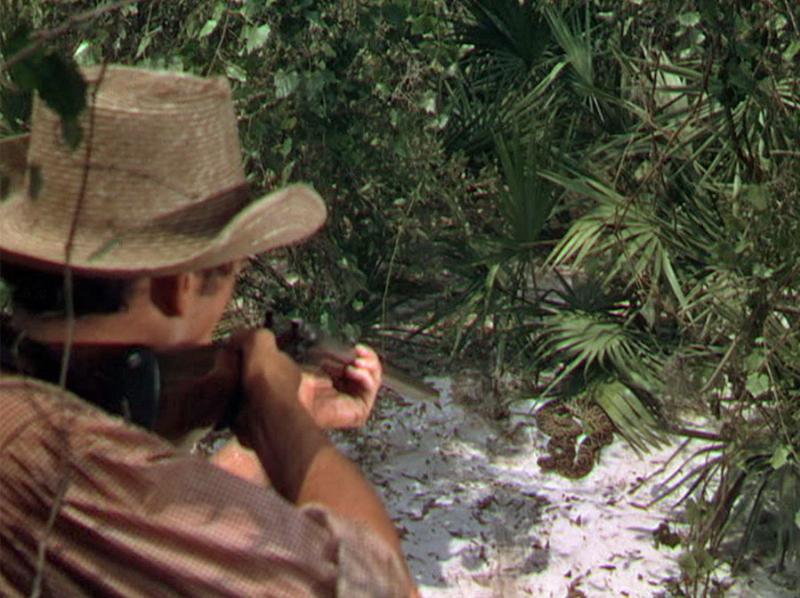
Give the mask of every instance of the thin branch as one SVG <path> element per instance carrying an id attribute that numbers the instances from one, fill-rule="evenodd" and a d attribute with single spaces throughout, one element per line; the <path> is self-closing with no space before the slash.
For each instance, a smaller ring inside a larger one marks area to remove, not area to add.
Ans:
<path id="1" fill-rule="evenodd" d="M 700 391 L 700 394 L 704 394 L 713 387 L 727 362 L 731 357 L 738 343 L 740 337 L 736 336 L 713 373 L 706 383 Z"/>
<path id="2" fill-rule="evenodd" d="M 69 486 L 70 478 L 68 471 L 60 477 L 54 498 L 54 502 L 49 514 L 44 533 L 37 546 L 37 557 L 36 570 L 30 594 L 30 598 L 37 598 L 41 595 L 47 545 L 49 538 L 52 533 L 58 513 L 59 513 Z M 66 462 L 70 451 L 64 450 L 60 459 L 61 463 L 60 470 Z M 61 438 L 66 443 L 66 438 Z"/>
<path id="3" fill-rule="evenodd" d="M 779 312 L 792 315 L 800 315 L 800 307 L 798 307 L 787 305 L 776 305 L 773 309 Z"/>
<path id="4" fill-rule="evenodd" d="M 60 368 L 58 385 L 62 388 L 66 388 L 67 378 L 71 354 L 71 350 L 74 339 L 75 317 L 73 289 L 73 280 L 72 271 L 67 263 L 64 268 L 64 284 L 63 284 L 65 296 L 65 317 L 66 321 L 65 332 L 65 339 Z"/>
<path id="5" fill-rule="evenodd" d="M 219 41 L 216 49 L 214 54 L 205 71 L 205 76 L 209 76 L 212 71 L 214 64 L 218 60 L 223 44 L 225 40 L 228 29 L 229 19 L 229 11 L 225 11 L 224 15 L 225 15 L 223 23 Z"/>
<path id="6" fill-rule="evenodd" d="M 665 463 L 664 463 L 655 471 L 643 477 L 639 478 L 637 482 L 633 484 L 631 488 L 628 492 L 629 495 L 633 495 L 644 485 L 662 473 L 666 471 L 676 457 L 681 452 L 687 447 L 691 440 L 685 439 L 680 445 L 670 456 Z"/>
<path id="7" fill-rule="evenodd" d="M 728 439 L 719 434 L 704 431 L 690 428 L 669 425 L 666 430 L 672 434 L 678 435 L 690 438 L 705 440 L 716 442 L 726 442 Z"/>
<path id="8" fill-rule="evenodd" d="M 385 325 L 387 320 L 387 310 L 389 290 L 396 260 L 399 252 L 400 240 L 405 230 L 405 226 L 412 210 L 419 196 L 419 189 L 417 189 L 405 211 L 404 218 L 396 234 L 388 266 L 388 269 L 385 281 L 381 303 L 381 325 Z M 385 351 L 385 346 L 380 348 Z"/>
<path id="9" fill-rule="evenodd" d="M 75 210 L 73 214 L 68 235 L 65 246 L 65 265 L 69 266 L 71 259 L 77 227 L 86 193 L 92 155 L 93 143 L 92 143 L 95 125 L 95 112 L 94 108 L 96 97 L 105 75 L 107 63 L 104 63 L 101 68 L 92 95 L 91 105 L 89 115 L 83 171 L 82 172 L 81 184 Z"/>
<path id="10" fill-rule="evenodd" d="M 74 213 L 73 213 L 68 236 L 65 246 L 64 285 L 66 308 L 66 337 L 60 366 L 59 381 L 59 386 L 65 387 L 71 352 L 74 330 L 75 317 L 73 300 L 72 285 L 73 279 L 70 265 L 77 227 L 86 193 L 92 152 L 95 120 L 95 112 L 94 107 L 96 96 L 105 74 L 106 66 L 105 62 L 101 68 L 97 83 L 94 87 L 89 115 L 89 122 L 86 140 L 86 145 L 81 183 Z"/>

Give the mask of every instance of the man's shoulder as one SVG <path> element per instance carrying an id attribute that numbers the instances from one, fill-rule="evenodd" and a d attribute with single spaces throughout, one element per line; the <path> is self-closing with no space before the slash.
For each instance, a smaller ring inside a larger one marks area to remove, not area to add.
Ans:
<path id="1" fill-rule="evenodd" d="M 114 425 L 124 424 L 121 419 L 118 423 L 101 410 L 85 401 L 70 391 L 39 379 L 14 373 L 0 372 L 0 449 L 6 448 L 12 439 L 19 437 L 24 431 L 36 428 L 43 432 L 65 431 L 70 433 L 76 418 Z"/>
<path id="2" fill-rule="evenodd" d="M 11 372 L 0 372 L 0 394 L 3 398 L 0 402 L 0 421 L 6 419 L 7 407 L 19 405 L 29 410 L 40 408 L 49 402 L 63 409 L 82 409 L 85 403 L 70 391 L 48 382 L 35 378 Z"/>

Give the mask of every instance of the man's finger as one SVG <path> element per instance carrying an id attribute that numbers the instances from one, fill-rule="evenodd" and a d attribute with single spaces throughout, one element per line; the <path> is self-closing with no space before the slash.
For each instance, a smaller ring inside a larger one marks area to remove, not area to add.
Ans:
<path id="1" fill-rule="evenodd" d="M 379 383 L 369 371 L 362 369 L 355 368 L 351 366 L 347 368 L 346 373 L 347 378 L 350 383 L 358 386 L 361 392 L 358 392 L 358 397 L 369 403 L 370 406 L 373 403 L 379 387 Z"/>

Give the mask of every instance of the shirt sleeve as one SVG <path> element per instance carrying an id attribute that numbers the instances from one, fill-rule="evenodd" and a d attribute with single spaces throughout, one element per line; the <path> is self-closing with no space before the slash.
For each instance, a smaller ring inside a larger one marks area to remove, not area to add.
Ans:
<path id="1" fill-rule="evenodd" d="M 275 493 L 228 474 L 199 457 L 179 452 L 156 436 L 131 426 L 54 387 L 19 377 L 0 378 L 0 593 L 28 595 L 37 574 L 40 545 L 44 541 L 43 595 L 208 596 L 402 596 L 407 582 L 402 563 L 392 550 L 368 529 L 339 518 L 320 505 L 294 506 Z"/>

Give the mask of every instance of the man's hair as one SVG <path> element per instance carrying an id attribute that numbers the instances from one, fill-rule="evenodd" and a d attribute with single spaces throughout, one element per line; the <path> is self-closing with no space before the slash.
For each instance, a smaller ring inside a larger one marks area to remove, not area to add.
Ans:
<path id="1" fill-rule="evenodd" d="M 65 292 L 64 274 L 44 271 L 20 265 L 3 262 L 0 266 L 0 276 L 10 288 L 12 309 L 20 309 L 35 316 L 48 313 L 63 314 L 67 313 L 67 304 Z M 121 311 L 126 307 L 128 297 L 133 285 L 134 279 L 116 279 L 84 276 L 73 273 L 72 290 L 72 299 L 75 316 L 91 314 L 106 314 Z"/>
<path id="2" fill-rule="evenodd" d="M 63 273 L 54 273 L 16 264 L 0 262 L 0 278 L 10 287 L 12 309 L 20 309 L 32 315 L 42 315 L 47 314 L 62 315 L 67 313 L 67 305 Z M 72 274 L 72 294 L 73 310 L 76 317 L 92 314 L 110 314 L 122 311 L 127 307 L 129 298 L 136 278 L 110 278 Z M 203 282 L 200 293 L 211 293 L 216 290 L 219 278 L 229 275 L 234 269 L 233 263 L 202 270 Z"/>

